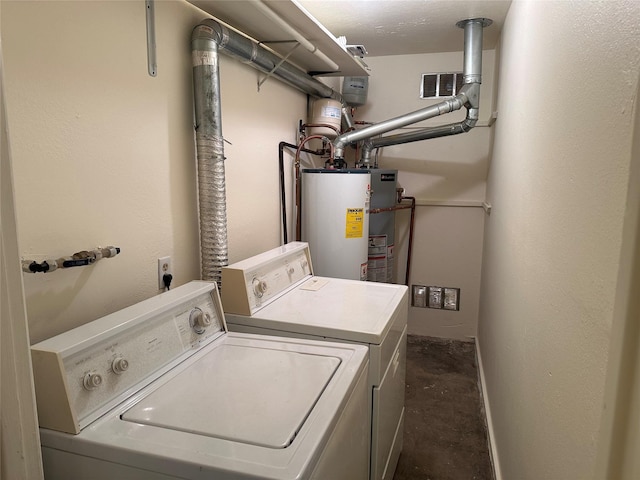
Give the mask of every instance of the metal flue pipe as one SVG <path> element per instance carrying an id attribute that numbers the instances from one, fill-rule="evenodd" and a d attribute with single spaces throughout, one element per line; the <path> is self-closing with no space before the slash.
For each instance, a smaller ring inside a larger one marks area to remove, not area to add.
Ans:
<path id="1" fill-rule="evenodd" d="M 336 138 L 333 143 L 336 149 L 336 161 L 343 157 L 345 147 L 352 142 L 370 139 L 376 136 L 393 130 L 460 109 L 464 106 L 468 109 L 467 118 L 462 122 L 437 127 L 429 128 L 415 132 L 387 137 L 366 142 L 363 154 L 368 160 L 372 148 L 378 148 L 385 145 L 405 143 L 448 135 L 452 135 L 468 131 L 475 126 L 479 104 L 479 89 L 481 82 L 482 60 L 482 29 L 491 24 L 493 20 L 482 18 L 459 21 L 456 26 L 464 29 L 464 59 L 463 86 L 457 95 L 439 103 L 411 113 L 375 124 L 360 130 L 348 132 Z"/>
<path id="2" fill-rule="evenodd" d="M 433 127 L 427 128 L 405 133 L 370 139 L 366 140 L 363 144 L 360 161 L 361 165 L 366 167 L 370 166 L 372 150 L 386 146 L 403 144 L 435 138 L 460 134 L 468 132 L 475 127 L 478 117 L 478 109 L 473 108 L 469 108 L 467 112 L 467 116 L 464 121 Z"/>
<path id="3" fill-rule="evenodd" d="M 464 30 L 464 61 L 463 72 L 465 84 L 472 83 L 481 84 L 482 68 L 482 56 L 483 28 L 489 26 L 493 23 L 492 19 L 482 18 L 464 20 L 457 22 L 456 26 Z"/>
<path id="4" fill-rule="evenodd" d="M 370 138 L 414 123 L 458 110 L 464 106 L 467 101 L 467 96 L 461 93 L 454 97 L 446 100 L 435 105 L 378 123 L 362 129 L 349 132 L 339 136 L 333 141 L 336 151 L 336 159 L 342 159 L 344 154 L 344 148 L 351 143 Z"/>

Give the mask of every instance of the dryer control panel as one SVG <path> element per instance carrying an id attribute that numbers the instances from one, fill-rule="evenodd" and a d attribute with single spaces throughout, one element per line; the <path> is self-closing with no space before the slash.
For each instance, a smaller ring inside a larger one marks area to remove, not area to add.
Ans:
<path id="1" fill-rule="evenodd" d="M 41 427 L 77 434 L 85 426 L 225 332 L 226 327 L 216 284 L 208 282 L 192 282 L 31 346 L 39 423 Z"/>
<path id="2" fill-rule="evenodd" d="M 225 312 L 243 315 L 252 315 L 268 304 L 313 275 L 309 245 L 305 242 L 292 242 L 233 264 L 222 269 L 222 304 Z"/>

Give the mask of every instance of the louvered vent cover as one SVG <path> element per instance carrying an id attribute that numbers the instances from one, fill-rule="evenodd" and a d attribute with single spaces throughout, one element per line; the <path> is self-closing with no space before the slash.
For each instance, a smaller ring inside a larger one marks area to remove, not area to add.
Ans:
<path id="1" fill-rule="evenodd" d="M 462 86 L 463 84 L 463 72 L 447 72 L 445 73 L 437 73 L 423 74 L 421 83 L 420 98 L 431 98 L 448 97 L 456 95 Z"/>

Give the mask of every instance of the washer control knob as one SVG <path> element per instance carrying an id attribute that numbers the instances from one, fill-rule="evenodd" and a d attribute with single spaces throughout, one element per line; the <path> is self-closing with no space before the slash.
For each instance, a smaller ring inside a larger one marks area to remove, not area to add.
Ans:
<path id="1" fill-rule="evenodd" d="M 125 372 L 129 367 L 129 363 L 126 359 L 121 356 L 119 356 L 113 360 L 112 365 L 112 369 L 115 374 L 119 375 Z"/>
<path id="2" fill-rule="evenodd" d="M 303 271 L 308 267 L 308 261 L 306 259 L 302 259 L 300 263 Z"/>
<path id="3" fill-rule="evenodd" d="M 90 372 L 86 373 L 83 379 L 83 385 L 85 389 L 90 391 L 95 389 L 99 387 L 102 383 L 102 377 L 99 373 Z"/>
<path id="4" fill-rule="evenodd" d="M 286 270 L 289 275 L 293 275 L 295 271 L 294 267 L 290 265 L 287 265 Z"/>
<path id="5" fill-rule="evenodd" d="M 205 331 L 207 327 L 211 325 L 211 318 L 209 313 L 203 312 L 200 308 L 196 307 L 191 311 L 189 319 L 189 323 L 192 328 L 197 334 L 201 334 Z"/>
<path id="6" fill-rule="evenodd" d="M 255 293 L 257 297 L 261 298 L 266 292 L 268 287 L 266 281 L 255 278 L 253 281 L 254 294 Z"/>

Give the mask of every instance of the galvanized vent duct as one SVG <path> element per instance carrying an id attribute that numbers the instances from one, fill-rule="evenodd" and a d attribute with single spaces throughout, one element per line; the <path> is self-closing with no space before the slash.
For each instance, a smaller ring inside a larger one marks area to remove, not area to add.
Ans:
<path id="1" fill-rule="evenodd" d="M 224 153 L 221 120 L 218 56 L 218 43 L 209 36 L 199 35 L 194 31 L 192 39 L 192 51 L 195 115 L 196 145 L 198 184 L 201 263 L 201 279 L 206 280 L 214 280 L 220 284 L 222 267 L 228 265 L 228 255 Z"/>
<path id="2" fill-rule="evenodd" d="M 492 20 L 484 18 L 462 20 L 456 25 L 464 30 L 464 74 L 463 86 L 457 95 L 432 106 L 355 131 L 352 131 L 337 137 L 333 142 L 336 150 L 336 162 L 340 164 L 344 149 L 350 143 L 365 140 L 362 155 L 362 162 L 365 166 L 369 166 L 371 150 L 383 146 L 405 143 L 467 132 L 474 127 L 478 119 L 479 95 L 481 81 L 482 61 L 482 29 L 492 24 Z M 372 137 L 421 121 L 457 110 L 463 107 L 467 107 L 467 116 L 464 121 L 456 123 L 424 129 L 419 131 L 372 139 Z"/>
<path id="3" fill-rule="evenodd" d="M 252 40 L 211 19 L 207 19 L 193 29 L 192 38 L 192 55 L 194 90 L 195 119 L 200 227 L 201 275 L 203 280 L 221 281 L 221 269 L 228 264 L 228 255 L 224 153 L 221 119 L 218 52 L 222 52 L 277 78 L 305 93 L 319 98 L 332 98 L 341 102 L 345 105 L 340 94 L 291 64 L 285 62 L 279 57 Z"/>
<path id="4" fill-rule="evenodd" d="M 256 42 L 212 19 L 206 19 L 194 29 L 192 37 L 192 51 L 196 52 L 199 48 L 193 43 L 200 39 L 216 42 L 218 51 L 235 58 L 265 73 L 273 76 L 307 94 L 321 98 L 332 98 L 342 102 L 342 95 L 290 63 L 283 62 L 281 58 Z"/>
<path id="5" fill-rule="evenodd" d="M 464 121 L 439 126 L 422 129 L 414 132 L 410 132 L 364 140 L 361 152 L 360 164 L 366 167 L 370 167 L 371 157 L 371 151 L 381 147 L 408 143 L 458 134 L 468 132 L 476 125 L 478 117 L 478 108 L 468 108 L 466 117 Z"/>

